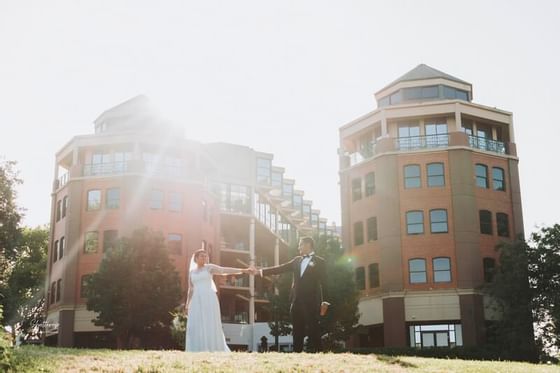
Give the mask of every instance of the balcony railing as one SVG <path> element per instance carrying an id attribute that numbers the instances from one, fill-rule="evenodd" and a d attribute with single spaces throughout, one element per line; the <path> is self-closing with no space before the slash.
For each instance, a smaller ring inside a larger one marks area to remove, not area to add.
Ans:
<path id="1" fill-rule="evenodd" d="M 480 137 L 472 135 L 469 135 L 469 146 L 473 148 L 489 151 L 501 154 L 506 154 L 506 147 L 505 143 L 500 141 L 488 139 L 484 137 Z"/>
<path id="2" fill-rule="evenodd" d="M 109 175 L 114 174 L 121 174 L 127 172 L 127 164 L 124 160 L 119 162 L 102 163 L 90 164 L 85 164 L 83 170 L 84 176 Z"/>
<path id="3" fill-rule="evenodd" d="M 352 166 L 359 163 L 363 162 L 363 161 L 373 157 L 375 155 L 376 147 L 376 142 L 370 142 L 365 145 L 366 146 L 361 147 L 360 151 L 352 153 L 349 154 L 350 160 L 350 165 Z"/>
<path id="4" fill-rule="evenodd" d="M 448 134 L 439 134 L 437 135 L 416 136 L 408 137 L 402 137 L 395 139 L 395 150 L 410 150 L 430 148 L 445 147 L 449 146 L 449 138 Z"/>
<path id="5" fill-rule="evenodd" d="M 225 286 L 236 287 L 245 288 L 249 287 L 249 281 L 248 277 L 244 276 L 245 277 L 237 277 L 239 278 L 233 277 L 228 277 L 226 281 L 222 284 Z"/>

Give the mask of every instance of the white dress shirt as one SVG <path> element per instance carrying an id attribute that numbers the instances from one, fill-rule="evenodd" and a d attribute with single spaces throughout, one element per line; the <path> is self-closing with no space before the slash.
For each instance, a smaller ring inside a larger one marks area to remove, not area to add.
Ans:
<path id="1" fill-rule="evenodd" d="M 314 255 L 314 252 L 312 252 L 308 254 L 308 256 L 303 258 L 301 262 L 300 273 L 300 277 L 302 277 L 306 269 L 312 258 L 312 255 Z"/>

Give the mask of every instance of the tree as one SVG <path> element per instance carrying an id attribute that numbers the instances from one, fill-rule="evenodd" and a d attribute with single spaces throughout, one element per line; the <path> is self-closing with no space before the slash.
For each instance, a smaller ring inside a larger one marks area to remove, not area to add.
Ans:
<path id="1" fill-rule="evenodd" d="M 16 186 L 23 182 L 19 179 L 17 170 L 15 170 L 16 163 L 12 161 L 1 161 L 0 164 L 0 257 L 4 258 L 8 261 L 12 260 L 15 254 L 15 249 L 17 248 L 21 234 L 19 227 L 22 215 L 16 204 Z M 0 276 L 6 268 L 3 266 L 0 270 Z"/>
<path id="2" fill-rule="evenodd" d="M 535 361 L 537 357 L 537 352 L 534 340 L 534 336 L 532 312 L 532 299 L 533 295 L 529 283 L 528 258 L 529 247 L 520 236 L 514 242 L 502 242 L 495 248 L 500 252 L 499 265 L 496 270 L 493 282 L 486 286 L 486 290 L 493 300 L 496 308 L 501 317 L 489 331 L 490 337 L 490 343 L 496 345 L 502 353 L 502 358 L 517 360 Z"/>
<path id="3" fill-rule="evenodd" d="M 530 248 L 528 251 L 529 271 L 529 275 L 533 301 L 533 312 L 536 328 L 537 326 L 537 341 L 540 347 L 545 351 L 559 350 L 560 346 L 560 224 L 556 224 L 550 227 L 545 227 L 531 235 L 530 244 Z"/>
<path id="4" fill-rule="evenodd" d="M 117 341 L 117 348 L 130 348 L 134 339 L 151 332 L 160 332 L 164 329 L 168 330 L 173 316 L 172 311 L 179 305 L 181 292 L 179 276 L 170 260 L 161 234 L 152 232 L 146 229 L 135 230 L 130 238 L 122 238 L 114 249 L 107 252 L 100 265 L 98 272 L 92 275 L 87 284 L 87 308 L 98 313 L 93 321 L 95 325 L 111 329 Z"/>
<path id="5" fill-rule="evenodd" d="M 323 341 L 324 350 L 336 349 L 354 333 L 358 325 L 359 317 L 358 311 L 359 293 L 355 284 L 353 270 L 338 239 L 329 237 L 325 235 L 315 236 L 315 253 L 325 259 L 327 264 L 327 291 L 331 305 L 326 316 L 321 321 L 321 329 L 326 337 Z M 284 274 L 278 278 L 279 295 L 270 297 L 273 319 L 269 324 L 272 336 L 287 335 L 291 332 L 291 324 L 289 296 L 291 284 L 291 274 Z M 278 323 L 274 321 L 276 312 Z M 291 248 L 295 256 L 295 248 Z"/>
<path id="6" fill-rule="evenodd" d="M 16 193 L 15 188 L 21 181 L 15 168 L 15 162 L 11 161 L 0 161 L 0 303 L 4 305 L 6 294 L 9 288 L 8 283 L 9 276 L 13 267 L 13 260 L 15 253 L 15 249 L 20 241 L 21 233 L 19 226 L 21 219 L 21 213 L 16 204 Z M 1 316 L 0 321 L 6 318 Z"/>
<path id="7" fill-rule="evenodd" d="M 43 286 L 47 264 L 49 228 L 45 226 L 33 228 L 22 228 L 18 246 L 13 250 L 6 281 L 6 288 L 2 291 L 3 297 L 1 302 L 3 306 L 5 323 L 11 326 L 14 341 L 17 332 L 22 332 L 24 341 L 38 338 L 40 329 L 38 326 L 43 322 L 44 294 Z"/>

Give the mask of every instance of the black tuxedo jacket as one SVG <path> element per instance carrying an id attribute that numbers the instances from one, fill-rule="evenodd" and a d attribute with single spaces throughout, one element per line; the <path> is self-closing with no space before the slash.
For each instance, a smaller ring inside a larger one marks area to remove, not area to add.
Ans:
<path id="1" fill-rule="evenodd" d="M 290 296 L 292 305 L 297 302 L 302 302 L 311 306 L 320 306 L 321 302 L 328 299 L 326 291 L 326 263 L 324 259 L 316 255 L 313 255 L 302 276 L 300 275 L 301 271 L 302 256 L 298 256 L 286 263 L 278 266 L 265 268 L 262 269 L 263 276 L 272 275 L 288 272 L 292 272 L 293 278 L 292 287 Z"/>

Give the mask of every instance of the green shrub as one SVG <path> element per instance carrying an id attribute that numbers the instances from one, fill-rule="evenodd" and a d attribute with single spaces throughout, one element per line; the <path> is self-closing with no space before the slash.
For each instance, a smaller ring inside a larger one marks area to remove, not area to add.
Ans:
<path id="1" fill-rule="evenodd" d="M 4 331 L 5 330 L 0 329 L 0 371 L 9 371 L 12 367 L 12 343 L 10 335 Z"/>

